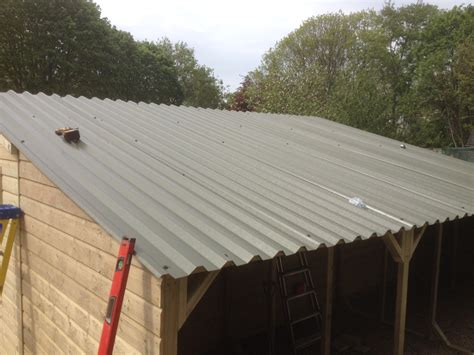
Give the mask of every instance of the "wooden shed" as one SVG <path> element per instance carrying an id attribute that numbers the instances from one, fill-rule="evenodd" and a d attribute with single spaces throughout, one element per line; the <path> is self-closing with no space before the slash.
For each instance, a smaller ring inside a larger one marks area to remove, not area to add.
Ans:
<path id="1" fill-rule="evenodd" d="M 463 268 L 472 267 L 473 252 L 474 168 L 472 164 L 319 118 L 213 110 L 128 102 L 7 92 L 0 94 L 0 134 L 1 202 L 19 206 L 23 213 L 0 306 L 0 349 L 7 354 L 97 353 L 119 242 L 123 236 L 136 238 L 137 252 L 130 273 L 115 346 L 116 354 L 208 354 L 214 349 L 265 333 L 270 344 L 285 321 L 275 286 L 277 275 L 274 258 L 306 251 L 323 312 L 322 353 L 330 353 L 334 290 L 338 287 L 342 294 L 360 294 L 383 281 L 383 313 L 389 298 L 385 286 L 394 281 L 394 353 L 403 353 L 410 261 L 418 245 L 441 251 L 441 237 L 448 241 L 450 258 Z M 436 296 L 439 265 L 420 251 L 419 262 L 434 275 L 431 297 Z M 62 127 L 78 128 L 81 136 L 77 143 L 68 143 L 54 131 Z M 387 255 L 391 255 L 398 270 L 390 276 Z M 431 299 L 431 317 L 436 310 L 436 299 Z"/>

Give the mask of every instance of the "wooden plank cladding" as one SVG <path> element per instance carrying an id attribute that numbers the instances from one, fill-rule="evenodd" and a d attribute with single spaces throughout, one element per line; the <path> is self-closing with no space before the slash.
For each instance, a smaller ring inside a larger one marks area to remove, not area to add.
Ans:
<path id="1" fill-rule="evenodd" d="M 5 287 L 4 299 L 0 304 L 0 348 L 10 354 L 43 354 L 60 353 L 89 354 L 97 351 L 119 244 L 24 156 L 11 146 L 12 154 L 0 144 L 1 190 L 2 203 L 13 203 L 19 206 L 23 211 L 16 251 L 12 257 Z M 159 354 L 161 344 L 162 282 L 152 274 L 134 257 L 128 281 L 115 347 L 115 353 L 140 354 Z"/>
<path id="2" fill-rule="evenodd" d="M 23 354 L 22 325 L 21 271 L 19 239 L 17 234 L 12 255 L 9 264 L 3 295 L 0 301 L 0 349 L 6 349 L 3 352 L 10 354 Z M 18 151 L 0 134 L 0 184 L 1 188 L 0 199 L 0 203 L 13 204 L 18 205 L 19 201 L 19 158 Z"/>
<path id="3" fill-rule="evenodd" d="M 90 217 L 86 214 L 72 201 L 63 194 L 59 189 L 33 181 L 27 179 L 21 178 L 20 181 L 21 196 L 27 196 L 46 205 L 53 207 L 81 218 L 92 221 Z"/>

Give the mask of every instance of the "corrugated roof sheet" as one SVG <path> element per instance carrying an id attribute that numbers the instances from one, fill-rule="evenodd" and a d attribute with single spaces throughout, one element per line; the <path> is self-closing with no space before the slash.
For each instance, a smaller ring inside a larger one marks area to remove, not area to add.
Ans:
<path id="1" fill-rule="evenodd" d="M 375 235 L 474 214 L 474 165 L 407 144 L 403 150 L 399 142 L 320 118 L 270 114 L 230 112 L 226 111 L 106 100 L 12 93 L 0 93 L 0 131 L 54 182 L 94 219 L 116 238 L 127 236 L 137 238 L 137 252 L 142 262 L 158 275 L 185 276 L 198 269 L 216 270 L 229 263 L 244 264 L 257 258 L 268 259 L 279 253 L 294 253 L 303 247 L 309 249 Z M 54 134 L 54 129 L 65 126 L 79 127 L 81 136 L 80 144 L 68 144 Z M 360 197 L 368 208 L 358 208 L 347 201 L 353 197 Z"/>

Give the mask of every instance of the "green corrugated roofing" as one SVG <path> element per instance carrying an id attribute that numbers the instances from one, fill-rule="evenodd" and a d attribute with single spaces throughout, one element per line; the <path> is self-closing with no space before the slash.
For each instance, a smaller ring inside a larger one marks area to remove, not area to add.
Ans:
<path id="1" fill-rule="evenodd" d="M 269 259 L 280 253 L 294 253 L 302 248 L 311 249 L 378 235 L 473 214 L 474 208 L 474 165 L 411 145 L 401 148 L 399 142 L 320 118 L 257 113 L 245 113 L 129 102 L 7 92 L 0 94 L 0 131 L 26 155 L 37 167 L 105 229 L 118 239 L 125 235 L 137 239 L 137 253 L 142 262 L 157 275 L 170 274 L 175 277 L 185 276 L 199 269 L 216 270 L 230 263 L 241 265 L 258 258 Z M 78 127 L 82 136 L 79 144 L 68 144 L 54 134 L 54 129 L 65 126 Z M 361 198 L 368 208 L 359 208 L 348 202 L 351 197 Z"/>

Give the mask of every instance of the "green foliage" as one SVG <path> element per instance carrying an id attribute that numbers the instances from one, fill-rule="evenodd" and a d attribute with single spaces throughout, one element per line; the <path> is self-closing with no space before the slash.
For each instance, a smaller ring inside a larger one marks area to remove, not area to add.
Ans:
<path id="1" fill-rule="evenodd" d="M 451 141 L 454 146 L 463 146 L 468 137 L 469 129 L 472 124 L 474 116 L 474 75 L 474 8 L 470 6 L 465 8 L 454 7 L 452 10 L 438 14 L 426 28 L 423 34 L 423 41 L 425 45 L 419 46 L 417 54 L 419 58 L 417 63 L 416 78 L 411 94 L 412 101 L 416 103 L 412 117 L 418 120 L 409 134 L 416 137 L 416 128 L 429 126 L 432 130 L 447 132 L 442 138 L 440 143 L 446 143 Z"/>
<path id="2" fill-rule="evenodd" d="M 187 44 L 183 42 L 178 42 L 174 44 L 168 39 L 164 38 L 154 45 L 161 50 L 169 60 L 173 62 L 176 68 L 178 81 L 183 91 L 183 104 L 189 106 L 214 108 L 221 107 L 223 103 L 223 96 L 225 89 L 222 82 L 215 77 L 212 69 L 204 65 L 200 65 L 196 59 L 192 48 L 189 48 Z"/>
<path id="3" fill-rule="evenodd" d="M 197 64 L 193 51 L 183 43 L 171 44 L 135 41 L 129 33 L 118 30 L 106 20 L 102 18 L 98 6 L 89 0 L 1 0 L 0 5 L 0 91 L 8 90 L 52 93 L 56 94 L 140 101 L 174 104 L 183 103 L 208 107 L 216 107 L 222 102 L 223 85 L 214 76 L 211 69 Z M 173 51 L 167 50 L 168 45 Z"/>
<path id="4" fill-rule="evenodd" d="M 449 11 L 441 10 L 434 6 L 421 3 L 395 8 L 390 2 L 380 12 L 364 11 L 347 15 L 340 13 L 324 15 L 311 18 L 281 41 L 264 55 L 260 67 L 247 75 L 247 79 L 232 97 L 238 99 L 237 109 L 322 116 L 356 127 L 424 146 L 462 145 L 473 122 L 474 54 L 473 27 L 473 6 L 456 7 Z"/>

